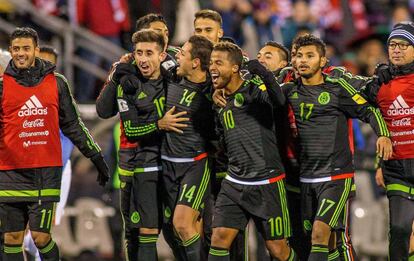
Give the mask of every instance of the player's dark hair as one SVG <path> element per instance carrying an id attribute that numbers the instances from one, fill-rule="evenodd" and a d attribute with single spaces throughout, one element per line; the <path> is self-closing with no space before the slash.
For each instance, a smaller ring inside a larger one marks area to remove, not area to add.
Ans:
<path id="1" fill-rule="evenodd" d="M 205 19 L 209 19 L 217 22 L 217 24 L 218 22 L 221 28 L 222 24 L 222 19 L 221 15 L 217 12 L 213 10 L 208 9 L 205 9 L 198 11 L 195 15 L 194 23 L 197 19 L 201 18 Z"/>
<path id="2" fill-rule="evenodd" d="M 271 46 L 277 48 L 277 51 L 281 59 L 282 60 L 288 62 L 289 60 L 289 50 L 283 45 L 277 42 L 273 41 L 268 41 L 270 42 L 266 42 L 264 46 Z"/>
<path id="3" fill-rule="evenodd" d="M 216 44 L 215 43 L 213 50 L 214 51 L 219 51 L 226 52 L 228 53 L 228 57 L 231 61 L 233 63 L 239 66 L 239 68 L 241 67 L 243 60 L 243 56 L 242 51 L 239 46 L 236 45 L 228 42 L 220 42 Z"/>
<path id="4" fill-rule="evenodd" d="M 301 36 L 294 40 L 293 45 L 294 45 L 296 50 L 297 50 L 301 47 L 306 46 L 316 46 L 318 52 L 321 57 L 324 57 L 326 54 L 326 46 L 324 42 L 319 38 L 311 34 L 309 34 Z"/>
<path id="5" fill-rule="evenodd" d="M 144 29 L 139 31 L 138 31 L 133 34 L 132 39 L 133 44 L 136 45 L 137 43 L 146 42 L 154 42 L 159 46 L 161 51 L 163 51 L 166 45 L 165 40 L 163 36 L 157 32 L 151 29 Z"/>
<path id="6" fill-rule="evenodd" d="M 136 22 L 136 31 L 142 30 L 143 29 L 147 29 L 149 28 L 151 23 L 156 22 L 161 22 L 165 24 L 167 27 L 167 24 L 163 16 L 159 14 L 151 13 L 139 18 Z"/>
<path id="7" fill-rule="evenodd" d="M 40 46 L 40 52 L 47 53 L 53 55 L 55 58 L 56 59 L 58 58 L 58 54 L 57 50 L 53 47 L 49 45 L 42 45 L 44 46 Z"/>
<path id="8" fill-rule="evenodd" d="M 190 52 L 192 60 L 196 58 L 200 59 L 202 72 L 203 71 L 207 71 L 209 66 L 210 59 L 211 53 L 213 49 L 213 43 L 205 37 L 193 35 L 188 41 L 191 45 L 191 50 Z"/>
<path id="9" fill-rule="evenodd" d="M 231 37 L 227 36 L 224 36 L 220 38 L 219 41 L 222 42 L 229 42 L 235 44 L 236 44 L 235 40 Z"/>
<path id="10" fill-rule="evenodd" d="M 33 29 L 29 27 L 17 27 L 11 34 L 9 43 L 11 47 L 11 45 L 12 41 L 17 38 L 31 38 L 33 41 L 35 47 L 37 47 L 39 42 L 39 38 L 37 32 Z"/>

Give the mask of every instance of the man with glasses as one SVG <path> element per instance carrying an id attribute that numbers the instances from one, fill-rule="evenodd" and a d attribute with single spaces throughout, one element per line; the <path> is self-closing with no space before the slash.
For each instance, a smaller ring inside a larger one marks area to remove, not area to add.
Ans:
<path id="1" fill-rule="evenodd" d="M 390 260 L 408 260 L 414 257 L 414 243 L 412 229 L 414 214 L 414 101 L 414 22 L 400 23 L 395 25 L 388 39 L 388 46 L 389 64 L 378 71 L 378 75 L 388 74 L 393 77 L 388 83 L 372 82 L 364 91 L 371 103 L 376 104 L 380 110 L 390 132 L 393 146 L 393 153 L 391 159 L 384 162 L 382 167 L 385 186 L 389 202 L 390 224 L 390 233 L 389 256 Z"/>

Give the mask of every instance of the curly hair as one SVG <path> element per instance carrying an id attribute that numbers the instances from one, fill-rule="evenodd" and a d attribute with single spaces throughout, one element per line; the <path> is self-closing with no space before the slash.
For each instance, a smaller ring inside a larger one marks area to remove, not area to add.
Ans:
<path id="1" fill-rule="evenodd" d="M 323 57 L 326 55 L 326 46 L 324 42 L 319 38 L 311 34 L 307 34 L 299 37 L 295 39 L 292 45 L 295 46 L 296 52 L 300 47 L 307 46 L 315 46 L 320 56 Z"/>
<path id="2" fill-rule="evenodd" d="M 227 52 L 228 54 L 228 56 L 231 62 L 239 66 L 239 68 L 241 67 L 243 60 L 243 54 L 241 48 L 235 44 L 228 42 L 220 42 L 216 44 L 215 43 L 213 50 L 214 51 L 218 51 Z"/>

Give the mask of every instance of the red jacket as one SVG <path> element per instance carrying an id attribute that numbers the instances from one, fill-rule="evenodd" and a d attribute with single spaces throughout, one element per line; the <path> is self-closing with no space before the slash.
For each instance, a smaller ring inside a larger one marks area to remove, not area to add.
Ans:
<path id="1" fill-rule="evenodd" d="M 414 74 L 407 74 L 409 75 L 397 76 L 387 84 L 382 85 L 377 94 L 377 104 L 380 109 L 384 119 L 390 132 L 393 145 L 393 159 L 401 159 L 414 158 L 414 79 Z"/>
<path id="2" fill-rule="evenodd" d="M 101 36 L 119 36 L 121 31 L 130 31 L 130 24 L 128 6 L 126 0 L 81 0 L 77 0 L 77 22 L 81 25 L 86 27 L 95 33 Z M 119 1 L 120 5 L 120 9 L 114 10 L 112 3 L 117 3 L 115 2 Z M 114 20 L 117 16 L 118 21 Z"/>

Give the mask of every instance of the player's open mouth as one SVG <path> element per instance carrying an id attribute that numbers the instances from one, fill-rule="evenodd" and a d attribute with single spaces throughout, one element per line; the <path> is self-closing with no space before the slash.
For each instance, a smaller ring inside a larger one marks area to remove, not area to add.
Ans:
<path id="1" fill-rule="evenodd" d="M 149 70 L 149 66 L 146 64 L 140 64 L 140 67 L 141 71 L 146 72 Z"/>
<path id="2" fill-rule="evenodd" d="M 17 60 L 19 64 L 24 64 L 26 62 L 26 58 L 24 57 L 20 57 L 22 58 L 18 58 Z"/>
<path id="3" fill-rule="evenodd" d="M 219 74 L 218 72 L 212 72 L 211 75 L 212 80 L 213 84 L 216 84 L 218 80 L 220 75 Z"/>

